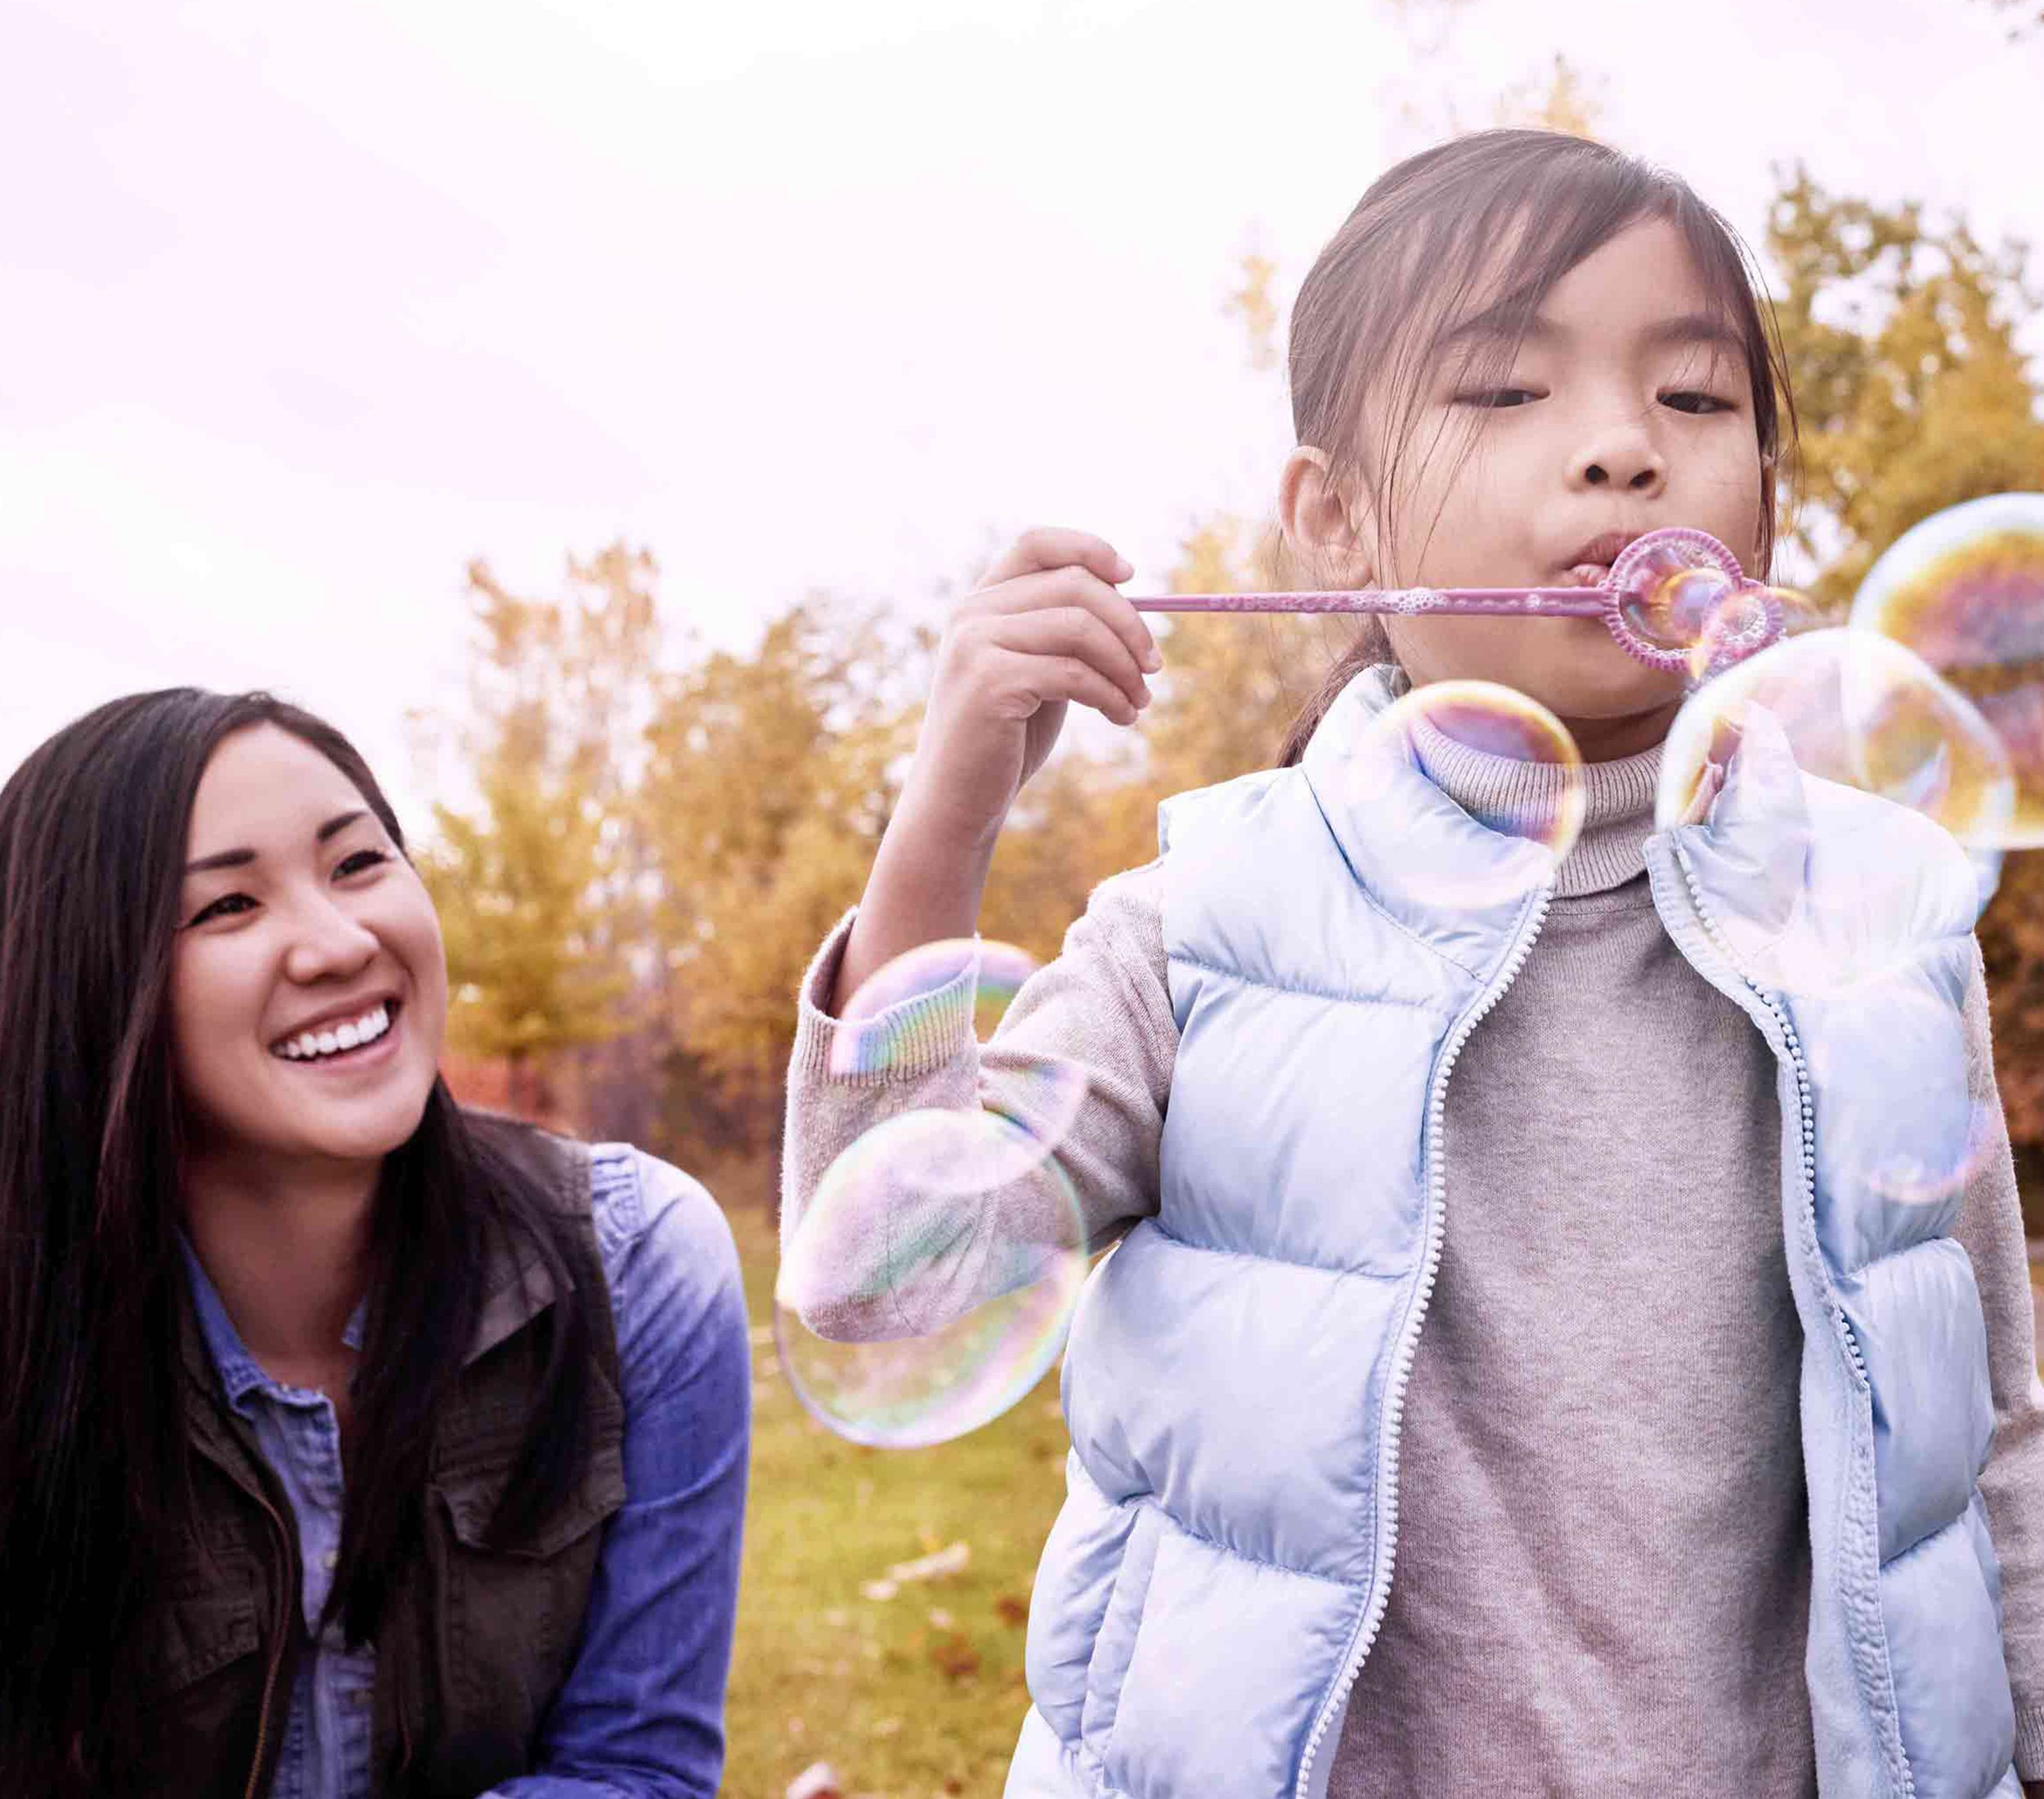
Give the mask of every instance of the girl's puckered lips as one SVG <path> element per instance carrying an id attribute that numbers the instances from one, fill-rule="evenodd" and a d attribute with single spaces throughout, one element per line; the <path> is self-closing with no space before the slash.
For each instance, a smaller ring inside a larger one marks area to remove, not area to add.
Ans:
<path id="1" fill-rule="evenodd" d="M 1607 568 L 1624 550 L 1646 532 L 1640 531 L 1609 531 L 1585 542 L 1564 560 L 1561 567 L 1571 569 L 1586 564 L 1595 564 Z"/>

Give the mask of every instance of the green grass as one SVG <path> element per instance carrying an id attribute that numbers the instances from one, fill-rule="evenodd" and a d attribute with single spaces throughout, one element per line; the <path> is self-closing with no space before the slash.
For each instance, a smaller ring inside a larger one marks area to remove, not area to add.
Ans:
<path id="1" fill-rule="evenodd" d="M 1029 1590 L 1043 1542 L 1063 1497 L 1067 1436 L 1059 1410 L 1055 1368 L 1027 1399 L 981 1430 L 947 1444 L 908 1451 L 872 1449 L 843 1441 L 809 1417 L 782 1379 L 772 1339 L 772 1292 L 778 1251 L 760 1171 L 735 1171 L 704 1178 L 728 1209 L 743 1265 L 754 1344 L 754 1442 L 733 1661 L 727 1704 L 727 1764 L 722 1792 L 733 1799 L 782 1799 L 788 1783 L 815 1761 L 831 1762 L 849 1794 L 895 1799 L 999 1795 L 1028 1701 L 1022 1661 Z M 958 1574 L 900 1585 L 892 1599 L 867 1599 L 860 1590 L 889 1568 L 963 1540 L 970 1548 L 970 1564 Z"/>

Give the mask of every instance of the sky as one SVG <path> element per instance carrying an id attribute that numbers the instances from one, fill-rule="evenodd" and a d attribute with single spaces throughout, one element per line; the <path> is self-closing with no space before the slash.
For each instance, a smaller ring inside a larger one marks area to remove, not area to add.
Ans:
<path id="1" fill-rule="evenodd" d="M 0 7 L 0 778 L 64 723 L 114 695 L 159 685 L 268 686 L 325 713 L 355 737 L 415 827 L 430 790 L 406 747 L 405 711 L 459 705 L 472 558 L 531 594 L 563 592 L 566 560 L 621 539 L 658 559 L 662 613 L 719 647 L 746 648 L 771 616 L 817 590 L 931 616 L 1023 528 L 1065 524 L 1104 536 L 1136 566 L 1127 593 L 1158 592 L 1188 530 L 1219 509 L 1267 517 L 1291 433 L 1280 375 L 1253 370 L 1225 300 L 1248 249 L 1271 258 L 1280 307 L 1370 181 L 1392 161 L 1567 57 L 1585 75 L 1610 140 L 1679 172 L 1758 249 L 1774 170 L 1800 159 L 1827 190 L 1965 213 L 1979 237 L 2044 240 L 2036 127 L 2044 37 L 2011 47 L 2002 16 L 1976 0 L 1721 0 L 1707 11 L 1585 0 L 1561 9 L 1472 0 L 1443 14 L 1377 0 L 754 0 L 744 8 L 621 0 L 371 0 L 319 10 L 231 0 L 7 0 Z"/>

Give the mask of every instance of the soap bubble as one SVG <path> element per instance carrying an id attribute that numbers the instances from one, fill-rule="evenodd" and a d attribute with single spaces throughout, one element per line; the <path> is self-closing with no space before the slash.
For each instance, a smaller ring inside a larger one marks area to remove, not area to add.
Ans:
<path id="1" fill-rule="evenodd" d="M 965 1434 L 1005 1412 L 1035 1388 L 1060 1353 L 1088 1268 L 1083 1222 L 1070 1181 L 1055 1157 L 1023 1158 L 999 1139 L 1027 1135 L 997 1115 L 930 1110 L 903 1114 L 871 1129 L 827 1171 L 783 1257 L 775 1290 L 775 1341 L 791 1389 L 811 1415 L 851 1442 L 899 1447 L 928 1446 Z M 958 1172 L 1006 1155 L 1025 1171 L 996 1191 L 961 1194 Z"/>
<path id="2" fill-rule="evenodd" d="M 1920 981 L 1895 985 L 1869 984 L 1832 998 L 1828 1029 L 1804 1039 L 1803 1047 L 1816 1088 L 1816 1105 L 1834 1118 L 1834 1181 L 1856 1180 L 1875 1198 L 1896 1207 L 1942 1207 L 1954 1205 L 2005 1140 L 1997 1105 L 1972 1092 L 1965 1058 L 1952 1039 L 1957 1025 L 1947 996 Z M 1952 1053 L 1926 1057 L 1925 1044 L 1951 1043 Z"/>
<path id="3" fill-rule="evenodd" d="M 1707 625 L 1741 590 L 1737 579 L 1713 567 L 1685 569 L 1662 578 L 1642 600 L 1628 594 L 1620 599 L 1620 617 L 1652 646 L 1666 650 L 1688 651 L 1701 639 Z"/>
<path id="4" fill-rule="evenodd" d="M 866 1131 L 826 1171 L 787 1244 L 776 1282 L 774 1330 L 780 1363 L 799 1402 L 821 1423 L 853 1442 L 903 1448 L 950 1441 L 998 1416 L 1033 1389 L 1059 1355 L 1089 1266 L 1084 1225 L 1075 1191 L 1055 1151 L 1075 1121 L 1087 1088 L 1083 1070 L 1045 1056 L 1003 1073 L 1004 1111 L 926 1107 L 899 1113 Z M 986 1039 L 1036 964 L 1016 946 L 963 939 L 925 944 L 881 968 L 845 1003 L 830 1060 L 834 1074 L 910 1079 L 941 1021 L 917 1003 L 961 977 L 979 959 L 984 977 L 975 1009 L 978 1034 Z"/>
<path id="5" fill-rule="evenodd" d="M 974 1029 L 982 1041 L 989 1034 L 1037 964 L 1026 951 L 1011 943 L 970 938 L 937 940 L 898 955 L 871 976 L 842 1006 L 841 1024 L 860 1023 L 931 994 L 961 979 L 977 953 L 980 961 L 974 997 Z M 829 1061 L 832 1074 L 880 1074 L 898 1067 L 912 1041 L 917 1012 L 897 1012 L 883 1024 L 856 1031 L 841 1029 L 833 1035 Z"/>
<path id="6" fill-rule="evenodd" d="M 1720 675 L 1690 697 L 1672 725 L 1664 746 L 1656 799 L 1657 828 L 1694 821 L 1700 791 L 1737 734 L 1748 707 L 1760 706 L 1780 726 L 1802 772 L 1880 796 L 1931 819 L 1968 847 L 1995 847 L 2006 832 L 2015 796 L 2008 759 L 1978 710 L 1912 652 L 1886 637 L 1858 630 L 1830 629 L 1789 638 Z"/>
<path id="7" fill-rule="evenodd" d="M 1008 1005 L 1038 966 L 1025 951 L 1011 943 L 948 938 L 913 948 L 877 969 L 845 1003 L 827 1060 L 832 1075 L 881 1077 L 903 1074 L 917 1052 L 930 1053 L 931 1033 L 939 1026 L 926 1007 L 914 1005 L 960 979 L 979 955 L 980 977 L 974 995 L 974 1033 L 983 1042 L 990 1038 Z M 1020 1178 L 1061 1143 L 1076 1119 L 1087 1089 L 1083 1070 L 1047 1055 L 1013 1060 L 1004 1084 L 1004 1101 L 1020 1132 L 978 1132 L 961 1139 L 939 1134 L 936 1153 L 917 1152 L 914 1178 L 933 1192 L 979 1193 Z"/>
<path id="8" fill-rule="evenodd" d="M 1764 986 L 1793 994 L 1838 995 L 1866 989 L 1887 971 L 1896 949 L 1895 922 L 1922 879 L 1921 832 L 1905 818 L 1911 810 L 1934 821 L 1969 847 L 1995 841 L 2013 805 L 2013 783 L 1999 743 L 1976 710 L 1903 646 L 1871 632 L 1831 628 L 1786 639 L 1703 685 L 1683 706 L 1664 744 L 1656 808 L 1657 828 L 1709 823 L 1746 738 L 1764 738 L 1770 752 L 1789 756 L 1800 773 L 1889 800 L 1894 810 L 1870 809 L 1847 837 L 1830 828 L 1813 835 L 1808 855 L 1845 864 L 1821 880 L 1813 866 L 1779 869 L 1751 914 L 1715 921 L 1741 971 Z M 1803 804 L 1823 806 L 1822 790 L 1804 790 Z M 1835 904 L 1820 908 L 1818 895 L 1835 895 Z"/>
<path id="9" fill-rule="evenodd" d="M 1920 522 L 1896 541 L 1872 566 L 1851 603 L 1850 624 L 1906 645 L 1976 707 L 2007 753 L 2015 780 L 2015 801 L 1997 847 L 2010 849 L 2044 846 L 2044 492 L 1998 494 L 1948 508 Z"/>
<path id="10" fill-rule="evenodd" d="M 1926 1158 L 1921 1154 L 1895 1151 L 1875 1160 L 1865 1174 L 1871 1189 L 1885 1199 L 1904 1205 L 1928 1205 L 1954 1199 L 1980 1170 L 1999 1142 L 1999 1120 L 1997 1107 L 1983 1101 L 1969 1104 L 1966 1132 Z"/>
<path id="11" fill-rule="evenodd" d="M 1813 628 L 1815 617 L 1805 596 L 1794 590 L 1751 584 L 1727 589 L 1711 603 L 1688 655 L 1688 669 L 1692 680 L 1699 682 L 1759 652 L 1768 635 L 1777 630 L 1785 635 Z"/>
<path id="12" fill-rule="evenodd" d="M 1470 792 L 1472 781 L 1512 797 L 1479 816 L 1449 801 L 1410 819 L 1393 878 L 1399 888 L 1427 902 L 1447 906 L 1481 907 L 1512 901 L 1549 881 L 1580 833 L 1585 805 L 1582 759 L 1570 732 L 1549 709 L 1513 689 L 1481 680 L 1447 680 L 1415 687 L 1379 714 L 1360 732 L 1335 779 L 1335 803 L 1365 810 L 1386 805 L 1401 768 L 1417 768 L 1437 783 Z M 1517 853 L 1502 853 L 1492 833 L 1519 840 Z"/>

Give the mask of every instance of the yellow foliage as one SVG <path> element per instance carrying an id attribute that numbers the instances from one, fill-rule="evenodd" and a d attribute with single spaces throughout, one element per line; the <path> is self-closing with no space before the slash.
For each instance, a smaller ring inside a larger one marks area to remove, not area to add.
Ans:
<path id="1" fill-rule="evenodd" d="M 651 752 L 634 809 L 661 874 L 655 923 L 666 972 L 668 1017 L 677 1039 L 737 1079 L 782 1071 L 793 1043 L 795 993 L 807 958 L 835 921 L 858 899 L 894 802 L 920 711 L 906 696 L 927 684 L 917 674 L 930 639 L 919 633 L 907 649 L 890 644 L 878 618 L 848 617 L 824 601 L 804 601 L 773 621 L 752 656 L 719 653 L 666 680 L 647 736 Z"/>
<path id="2" fill-rule="evenodd" d="M 1800 168 L 1778 194 L 1771 211 L 1767 246 L 1787 283 L 1776 308 L 1801 428 L 1800 466 L 1791 473 L 1799 509 L 1787 537 L 1820 567 L 1809 591 L 1833 610 L 1849 599 L 1875 559 L 1912 523 L 1952 505 L 2001 491 L 2044 489 L 2044 420 L 2011 334 L 2015 319 L 2040 303 L 2024 286 L 2024 246 L 2010 244 L 1995 254 L 1981 249 L 1961 220 L 1932 231 L 1914 203 L 1891 208 L 1824 195 Z"/>
<path id="3" fill-rule="evenodd" d="M 439 913 L 450 966 L 450 1040 L 469 1055 L 520 1065 L 570 1047 L 604 1041 L 633 1025 L 628 957 L 634 939 L 630 846 L 619 815 L 630 674 L 650 658 L 655 633 L 650 559 L 616 547 L 568 570 L 578 597 L 569 602 L 525 600 L 507 592 L 480 562 L 471 566 L 468 585 L 478 639 L 470 674 L 469 715 L 459 736 L 481 804 L 473 817 L 436 805 L 437 839 L 421 850 L 419 865 Z"/>
<path id="4" fill-rule="evenodd" d="M 1499 96 L 1493 109 L 1493 119 L 1496 124 L 1540 127 L 1586 138 L 1598 138 L 1603 110 L 1602 101 L 1592 96 L 1582 73 L 1558 51 L 1551 70 L 1544 78 L 1517 84 Z"/>

